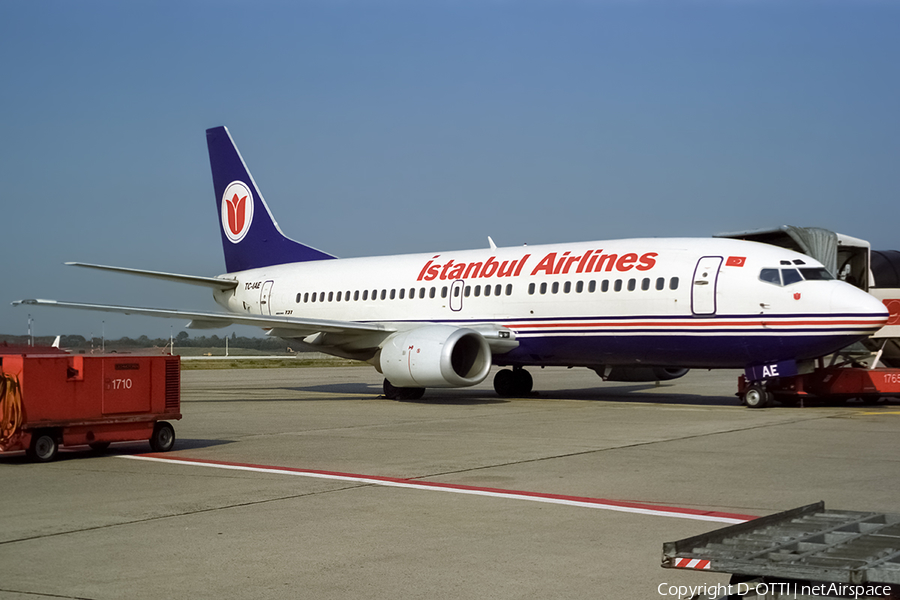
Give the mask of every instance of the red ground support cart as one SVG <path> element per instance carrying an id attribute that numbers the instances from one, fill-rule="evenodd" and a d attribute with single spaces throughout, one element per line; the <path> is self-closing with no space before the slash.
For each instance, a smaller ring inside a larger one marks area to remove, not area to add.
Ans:
<path id="1" fill-rule="evenodd" d="M 98 451 L 106 449 L 111 442 L 148 440 L 153 451 L 168 451 L 173 447 L 175 439 L 173 426 L 162 419 L 180 420 L 180 356 L 103 355 L 99 356 L 66 354 L 53 348 L 0 348 L 0 451 L 25 450 L 30 458 L 40 461 L 54 460 L 60 446 L 88 445 Z"/>
<path id="2" fill-rule="evenodd" d="M 772 399 L 783 404 L 794 405 L 805 399 L 816 399 L 828 401 L 843 401 L 857 399 L 868 404 L 874 404 L 881 399 L 892 398 L 900 398 L 900 369 L 890 368 L 868 368 L 851 358 L 843 363 L 834 362 L 826 367 L 820 358 L 819 365 L 811 373 L 799 374 L 788 377 L 779 377 L 750 383 L 744 375 L 739 378 L 737 395 L 741 398 L 742 403 L 751 408 L 761 408 L 770 404 Z"/>

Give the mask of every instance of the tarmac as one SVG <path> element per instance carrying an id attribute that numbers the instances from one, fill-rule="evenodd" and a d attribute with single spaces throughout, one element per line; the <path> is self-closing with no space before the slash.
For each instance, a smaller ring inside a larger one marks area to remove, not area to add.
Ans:
<path id="1" fill-rule="evenodd" d="M 174 422 L 177 439 L 173 452 L 151 456 L 177 462 L 146 461 L 147 443 L 115 444 L 102 456 L 83 449 L 62 452 L 58 462 L 31 465 L 21 453 L 0 456 L 0 599 L 80 598 L 93 600 L 131 598 L 430 598 L 562 599 L 677 598 L 675 586 L 712 586 L 729 582 L 726 574 L 660 568 L 662 543 L 718 529 L 734 521 L 825 500 L 826 508 L 900 512 L 900 408 L 898 404 L 744 408 L 736 402 L 736 371 L 698 372 L 661 384 L 603 382 L 588 369 L 534 369 L 535 393 L 525 398 L 499 399 L 489 381 L 472 389 L 430 390 L 419 402 L 397 402 L 381 397 L 381 377 L 369 367 L 186 371 L 182 373 L 182 420 Z"/>

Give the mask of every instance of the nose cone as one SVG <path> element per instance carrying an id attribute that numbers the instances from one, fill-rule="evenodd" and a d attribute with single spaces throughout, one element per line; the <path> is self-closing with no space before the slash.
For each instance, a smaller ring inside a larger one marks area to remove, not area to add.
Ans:
<path id="1" fill-rule="evenodd" d="M 873 296 L 849 284 L 842 282 L 834 282 L 835 284 L 830 298 L 831 312 L 838 317 L 846 317 L 853 320 L 854 324 L 859 325 L 860 330 L 868 334 L 873 333 L 885 325 L 889 318 L 889 313 L 885 305 L 879 300 Z"/>

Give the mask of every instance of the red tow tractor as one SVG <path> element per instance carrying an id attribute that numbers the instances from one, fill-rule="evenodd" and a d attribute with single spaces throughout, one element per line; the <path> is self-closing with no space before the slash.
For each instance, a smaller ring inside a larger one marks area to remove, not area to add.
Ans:
<path id="1" fill-rule="evenodd" d="M 816 367 L 811 373 L 801 373 L 751 381 L 747 374 L 739 376 L 737 393 L 743 404 L 751 408 L 764 408 L 773 400 L 786 405 L 795 405 L 807 399 L 815 399 L 825 401 L 844 401 L 857 399 L 867 404 L 874 404 L 881 399 L 900 398 L 900 368 L 871 368 L 860 362 L 859 357 L 851 354 L 837 354 L 826 367 L 823 359 L 819 358 Z M 876 356 L 873 365 L 878 363 L 879 356 Z"/>

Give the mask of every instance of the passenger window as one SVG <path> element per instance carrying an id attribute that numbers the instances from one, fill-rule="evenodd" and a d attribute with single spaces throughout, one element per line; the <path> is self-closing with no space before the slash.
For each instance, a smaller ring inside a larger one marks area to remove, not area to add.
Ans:
<path id="1" fill-rule="evenodd" d="M 636 280 L 632 278 L 628 280 L 628 291 L 634 291 L 636 288 Z"/>
<path id="2" fill-rule="evenodd" d="M 554 282 L 552 285 L 552 292 L 553 294 L 557 294 L 559 291 L 559 282 Z"/>
<path id="3" fill-rule="evenodd" d="M 479 297 L 481 292 L 481 286 L 477 284 L 474 288 L 474 295 L 475 297 Z M 484 295 L 490 295 L 488 294 L 489 288 L 489 286 L 486 286 L 486 294 Z"/>
<path id="4" fill-rule="evenodd" d="M 547 283 L 545 282 L 540 284 L 540 294 L 546 294 L 547 290 Z"/>
<path id="5" fill-rule="evenodd" d="M 455 287 L 453 291 L 454 293 L 453 292 L 454 297 L 459 297 L 460 293 L 460 287 Z"/>
<path id="6" fill-rule="evenodd" d="M 485 285 L 484 288 L 484 295 L 486 296 L 490 296 L 491 294 L 491 286 L 489 285 Z"/>
<path id="7" fill-rule="evenodd" d="M 780 286 L 781 285 L 781 281 L 778 269 L 769 268 L 767 269 L 765 268 L 761 270 L 759 278 L 761 281 L 769 283 Z"/>
<path id="8" fill-rule="evenodd" d="M 642 281 L 641 290 L 646 291 L 650 289 L 650 279 L 645 277 Z"/>
<path id="9" fill-rule="evenodd" d="M 799 272 L 795 269 L 781 269 L 782 279 L 785 286 L 801 281 L 802 281 L 802 277 Z"/>
<path id="10" fill-rule="evenodd" d="M 670 281 L 670 286 L 669 286 L 671 290 L 675 290 L 678 288 L 679 282 L 679 278 L 677 277 L 672 277 Z"/>
<path id="11" fill-rule="evenodd" d="M 656 290 L 663 290 L 665 285 L 665 279 L 662 277 L 656 279 Z"/>
<path id="12" fill-rule="evenodd" d="M 582 293 L 584 288 L 584 285 L 583 281 L 578 281 L 576 284 L 576 293 Z"/>
<path id="13" fill-rule="evenodd" d="M 363 293 L 362 297 L 363 301 L 367 301 L 368 299 L 368 290 L 364 290 Z"/>
<path id="14" fill-rule="evenodd" d="M 594 293 L 596 290 L 596 281 L 592 279 L 589 283 L 588 288 L 589 293 Z"/>
<path id="15" fill-rule="evenodd" d="M 448 292 L 448 288 L 445 286 L 443 286 L 441 292 L 441 297 L 443 298 L 447 298 Z"/>
<path id="16" fill-rule="evenodd" d="M 358 301 L 359 299 L 359 292 L 357 289 L 354 293 L 354 301 Z"/>
<path id="17" fill-rule="evenodd" d="M 381 294 L 380 298 L 381 300 L 385 300 L 386 299 L 387 291 L 388 290 L 384 289 L 382 291 L 381 289 Z"/>
<path id="18" fill-rule="evenodd" d="M 535 293 L 535 289 L 536 287 L 534 283 L 530 283 L 528 289 L 528 291 L 529 295 L 533 295 Z"/>
<path id="19" fill-rule="evenodd" d="M 494 294 L 496 296 L 502 295 L 501 294 L 502 287 L 501 284 L 497 284 L 495 287 Z"/>
<path id="20" fill-rule="evenodd" d="M 405 288 L 401 288 L 399 291 L 399 299 L 404 299 L 405 297 Z"/>
<path id="21" fill-rule="evenodd" d="M 614 282 L 614 291 L 619 293 L 622 289 L 622 280 L 619 279 Z"/>
<path id="22" fill-rule="evenodd" d="M 609 289 L 609 281 L 607 280 L 603 280 L 601 284 L 601 292 L 607 292 Z"/>
<path id="23" fill-rule="evenodd" d="M 336 301 L 340 302 L 342 298 L 342 293 L 343 292 L 339 291 L 337 293 Z"/>
<path id="24" fill-rule="evenodd" d="M 570 293 L 571 291 L 571 283 L 570 281 L 566 281 L 564 284 L 564 288 L 563 289 L 564 293 Z"/>
<path id="25" fill-rule="evenodd" d="M 419 295 L 419 297 L 420 299 L 424 299 L 426 291 L 424 287 L 422 288 L 420 288 Z"/>
<path id="26" fill-rule="evenodd" d="M 512 284 L 507 284 L 506 289 L 506 295 L 508 296 L 512 294 L 513 287 Z"/>
<path id="27" fill-rule="evenodd" d="M 472 287 L 470 286 L 465 286 L 464 292 L 464 296 L 467 297 L 469 297 L 471 293 L 472 289 Z"/>
<path id="28" fill-rule="evenodd" d="M 435 287 L 431 287 L 429 293 L 429 298 L 433 299 L 436 295 L 436 289 Z"/>

